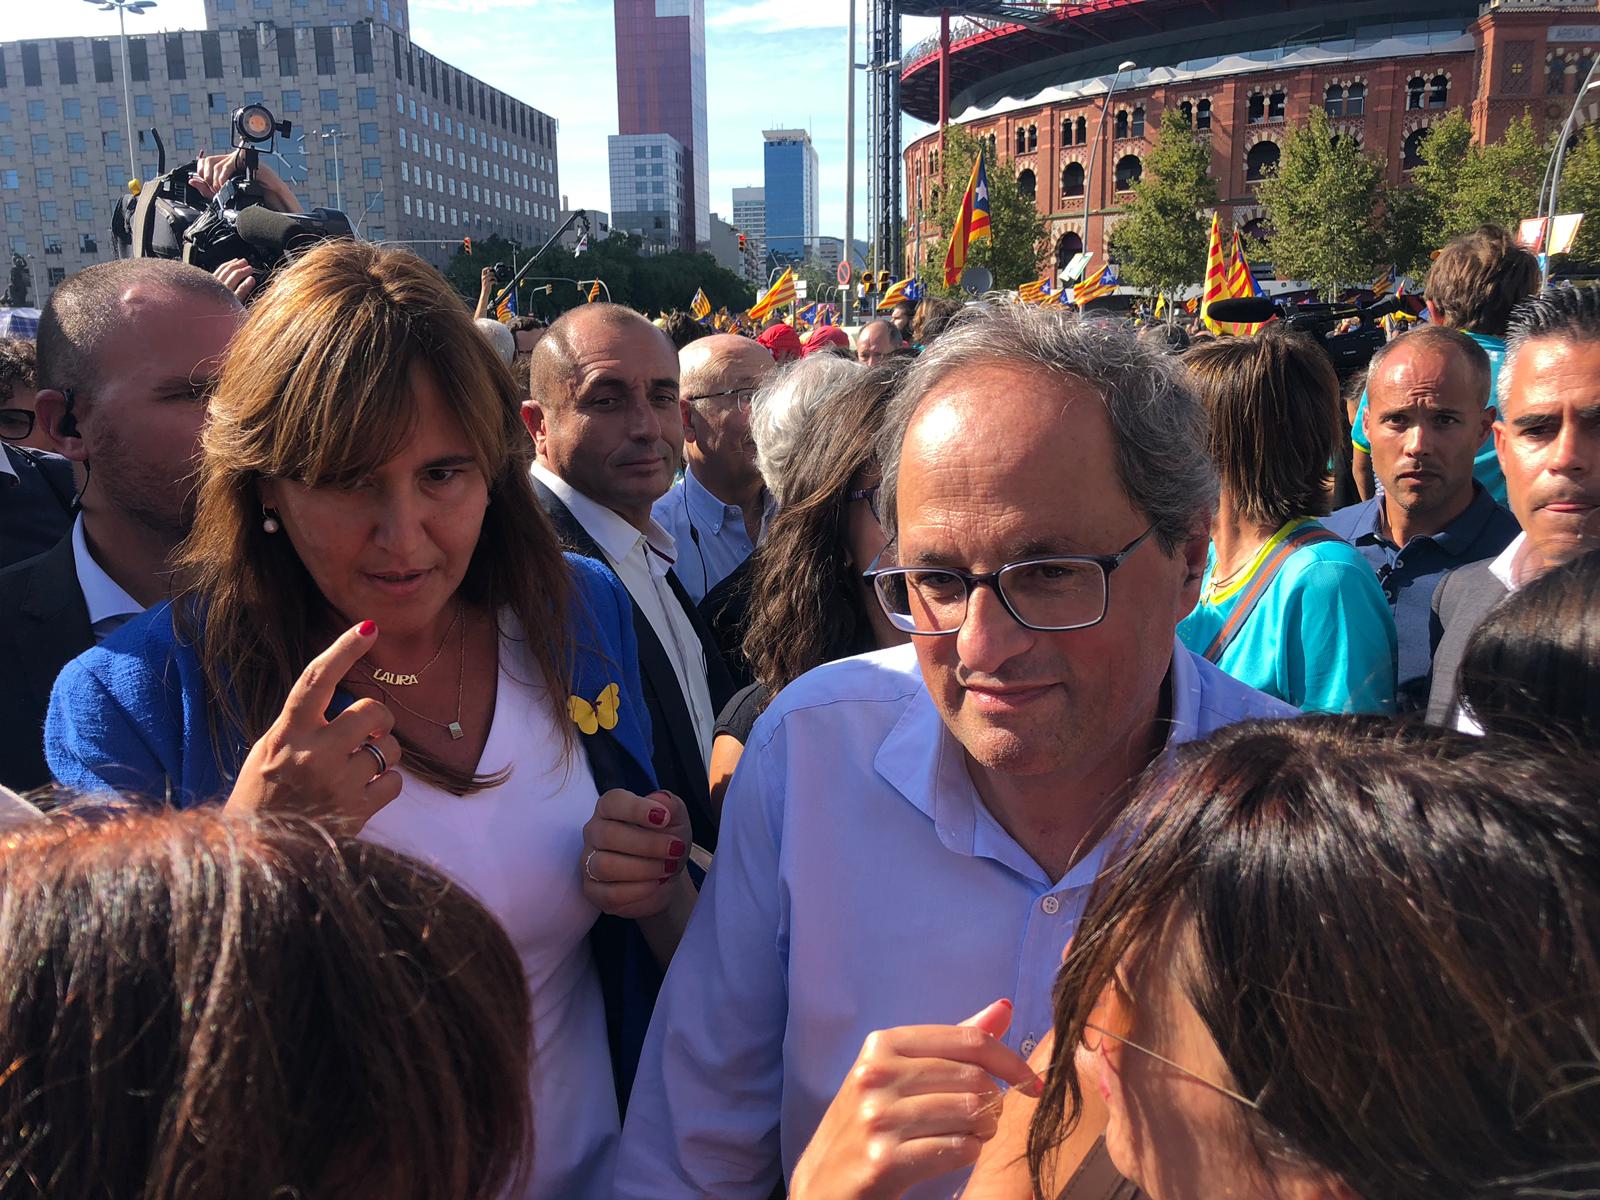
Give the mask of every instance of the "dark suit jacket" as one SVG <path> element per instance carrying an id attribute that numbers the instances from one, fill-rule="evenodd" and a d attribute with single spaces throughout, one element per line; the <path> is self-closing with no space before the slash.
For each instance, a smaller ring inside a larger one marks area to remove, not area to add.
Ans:
<path id="1" fill-rule="evenodd" d="M 698 612 L 707 623 L 717 641 L 736 693 L 754 682 L 753 672 L 743 650 L 743 639 L 747 629 L 755 558 L 752 554 L 707 593 L 698 606 Z"/>
<path id="2" fill-rule="evenodd" d="M 72 511 L 75 483 L 70 462 L 59 456 L 6 445 L 2 448 L 17 478 L 14 484 L 8 477 L 0 476 L 0 568 L 11 566 L 48 550 L 69 532 L 73 517 Z"/>
<path id="3" fill-rule="evenodd" d="M 1427 717 L 1432 724 L 1448 724 L 1452 722 L 1458 699 L 1457 677 L 1469 639 L 1489 611 L 1508 594 L 1504 586 L 1489 570 L 1493 560 L 1482 560 L 1446 574 L 1435 590 L 1432 602 L 1432 629 L 1434 645 Z"/>
<path id="4" fill-rule="evenodd" d="M 648 619 L 634 601 L 633 620 L 637 641 L 642 685 L 651 722 L 654 768 L 659 786 L 683 799 L 690 814 L 695 843 L 714 852 L 718 826 L 709 795 L 709 775 L 701 756 L 689 709 L 671 661 Z M 669 585 L 694 626 L 707 663 L 709 689 L 714 715 L 736 692 L 712 634 L 674 572 L 667 573 Z M 561 500 L 536 478 L 533 486 L 566 549 L 605 564 L 603 552 Z"/>
<path id="5" fill-rule="evenodd" d="M 42 731 L 52 686 L 63 665 L 95 644 L 85 603 L 77 577 L 70 536 L 64 536 L 50 550 L 0 571 L 0 659 L 10 664 L 6 686 L 0 688 L 0 784 L 22 791 L 48 784 L 52 778 L 44 759 Z"/>

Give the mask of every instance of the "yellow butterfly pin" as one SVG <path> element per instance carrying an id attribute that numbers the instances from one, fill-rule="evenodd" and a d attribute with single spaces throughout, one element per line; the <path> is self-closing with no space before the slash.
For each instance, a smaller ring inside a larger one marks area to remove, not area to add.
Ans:
<path id="1" fill-rule="evenodd" d="M 620 706 L 620 691 L 617 683 L 610 683 L 600 694 L 593 704 L 578 695 L 569 696 L 569 712 L 572 719 L 584 734 L 593 735 L 600 729 L 611 730 L 617 726 Z"/>

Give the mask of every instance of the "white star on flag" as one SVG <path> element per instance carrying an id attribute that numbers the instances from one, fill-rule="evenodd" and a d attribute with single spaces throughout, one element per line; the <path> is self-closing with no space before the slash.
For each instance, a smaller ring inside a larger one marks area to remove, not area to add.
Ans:
<path id="1" fill-rule="evenodd" d="M 987 185 L 980 183 L 975 191 L 975 201 L 980 202 L 987 202 Z"/>

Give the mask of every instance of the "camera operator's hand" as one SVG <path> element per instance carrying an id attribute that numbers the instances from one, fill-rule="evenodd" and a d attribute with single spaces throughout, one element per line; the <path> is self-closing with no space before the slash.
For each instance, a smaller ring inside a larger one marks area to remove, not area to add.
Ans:
<path id="1" fill-rule="evenodd" d="M 494 271 L 492 267 L 484 267 L 480 275 L 480 293 L 474 313 L 474 319 L 481 319 L 488 316 L 491 296 L 495 283 Z"/>
<path id="2" fill-rule="evenodd" d="M 254 269 L 246 259 L 238 258 L 229 261 L 216 268 L 212 274 L 243 303 L 258 285 Z"/>
<path id="3" fill-rule="evenodd" d="M 214 197 L 223 185 L 243 170 L 244 150 L 236 149 L 223 154 L 202 156 L 197 161 L 196 171 L 189 177 L 189 185 L 210 199 Z M 264 163 L 257 163 L 256 179 L 264 191 L 266 207 L 275 211 L 294 213 L 303 211 L 299 200 L 276 173 Z"/>

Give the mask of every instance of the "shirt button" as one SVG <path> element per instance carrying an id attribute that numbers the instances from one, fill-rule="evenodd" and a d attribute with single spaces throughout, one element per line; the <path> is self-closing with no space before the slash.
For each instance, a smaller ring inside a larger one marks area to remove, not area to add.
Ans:
<path id="1" fill-rule="evenodd" d="M 1060 910 L 1060 902 L 1056 894 L 1045 895 L 1041 902 L 1041 907 L 1044 913 L 1048 915 L 1054 915 Z"/>
<path id="2" fill-rule="evenodd" d="M 1029 1035 L 1021 1044 L 1019 1049 L 1022 1056 L 1026 1059 L 1036 1049 L 1037 1043 L 1036 1039 Z"/>

